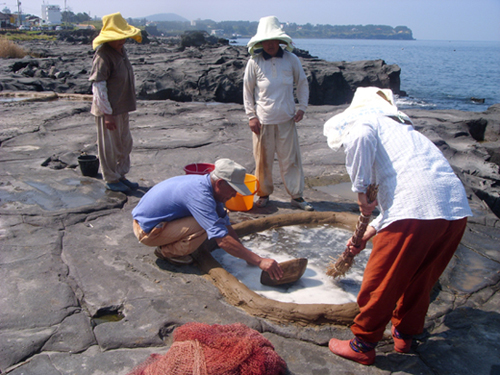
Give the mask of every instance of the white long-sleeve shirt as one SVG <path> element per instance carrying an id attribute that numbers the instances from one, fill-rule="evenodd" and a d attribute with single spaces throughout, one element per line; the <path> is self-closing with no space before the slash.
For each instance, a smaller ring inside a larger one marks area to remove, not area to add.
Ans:
<path id="1" fill-rule="evenodd" d="M 263 53 L 257 55 L 250 58 L 247 64 L 244 77 L 244 101 L 245 111 L 249 118 L 257 117 L 262 124 L 280 124 L 288 121 L 294 117 L 296 110 L 293 88 L 295 83 L 298 103 L 297 110 L 306 111 L 309 97 L 309 89 L 306 76 L 299 59 L 296 55 L 287 51 L 283 51 L 283 57 L 272 57 L 267 60 L 263 57 Z"/>
<path id="2" fill-rule="evenodd" d="M 416 219 L 427 220 L 438 219 L 455 220 L 472 215 L 467 199 L 464 187 L 439 149 L 427 138 L 412 127 L 385 116 L 367 116 L 358 120 L 350 130 L 343 143 L 346 156 L 346 167 L 353 184 L 352 191 L 364 193 L 371 182 L 376 182 L 379 186 L 377 199 L 380 215 L 370 223 L 378 232 L 393 222 L 405 219 Z"/>
<path id="3" fill-rule="evenodd" d="M 106 81 L 100 81 L 98 82 L 93 82 L 92 85 L 93 99 L 93 103 L 95 106 L 95 112 L 100 116 L 101 114 L 112 115 L 113 111 L 110 103 L 109 102 L 107 88 Z"/>

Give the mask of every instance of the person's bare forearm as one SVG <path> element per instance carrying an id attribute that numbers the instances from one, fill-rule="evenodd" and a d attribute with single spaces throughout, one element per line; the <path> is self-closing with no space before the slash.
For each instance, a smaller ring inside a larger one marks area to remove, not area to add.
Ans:
<path id="1" fill-rule="evenodd" d="M 262 270 L 268 272 L 273 280 L 278 280 L 283 276 L 283 272 L 279 264 L 275 260 L 268 258 L 263 258 L 246 248 L 240 241 L 237 234 L 231 226 L 228 226 L 228 235 L 222 238 L 216 239 L 217 245 L 229 254 L 236 257 L 244 260 L 248 263 L 257 266 Z"/>
<path id="2" fill-rule="evenodd" d="M 238 239 L 234 237 L 236 235 L 233 228 L 229 229 L 229 234 L 222 238 L 216 240 L 218 246 L 231 255 L 244 260 L 253 265 L 259 266 L 260 262 L 262 258 L 245 247 L 243 245 Z"/>

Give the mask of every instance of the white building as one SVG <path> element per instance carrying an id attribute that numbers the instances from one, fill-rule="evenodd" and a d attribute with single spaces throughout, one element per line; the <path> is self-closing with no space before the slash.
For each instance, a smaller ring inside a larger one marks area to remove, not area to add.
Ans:
<path id="1" fill-rule="evenodd" d="M 224 35 L 224 30 L 222 29 L 214 29 L 213 31 L 212 29 L 210 35 L 216 36 L 220 36 Z"/>
<path id="2" fill-rule="evenodd" d="M 61 12 L 59 5 L 49 5 L 43 4 L 42 7 L 42 22 L 46 23 L 47 24 L 60 24 L 62 19 Z"/>

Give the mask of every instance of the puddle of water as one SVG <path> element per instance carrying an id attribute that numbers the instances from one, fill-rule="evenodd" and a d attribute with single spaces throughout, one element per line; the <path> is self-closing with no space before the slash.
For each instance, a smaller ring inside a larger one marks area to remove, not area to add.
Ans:
<path id="1" fill-rule="evenodd" d="M 21 152 L 34 151 L 40 149 L 40 147 L 36 146 L 28 145 L 23 146 L 9 147 L 8 150 L 10 152 Z"/>
<path id="2" fill-rule="evenodd" d="M 332 185 L 320 186 L 315 186 L 314 189 L 321 191 L 330 195 L 336 198 L 341 198 L 351 200 L 357 203 L 357 193 L 351 191 L 352 186 L 351 182 L 345 182 L 341 183 Z"/>
<path id="3" fill-rule="evenodd" d="M 16 102 L 25 100 L 28 98 L 10 97 L 0 97 L 0 102 Z"/>
<path id="4" fill-rule="evenodd" d="M 336 259 L 344 250 L 348 239 L 352 236 L 352 232 L 344 229 L 326 225 L 324 226 L 293 226 L 273 229 L 243 237 L 242 242 L 245 246 L 261 256 L 272 258 L 280 262 L 295 258 L 303 257 L 308 259 L 308 266 L 302 278 L 294 284 L 273 287 L 265 286 L 260 283 L 261 270 L 257 267 L 248 265 L 245 261 L 231 256 L 221 249 L 214 250 L 212 254 L 226 270 L 230 272 L 250 289 L 263 296 L 278 301 L 305 304 L 319 303 L 324 304 L 340 304 L 350 302 L 355 302 L 359 291 L 365 266 L 371 251 L 371 244 L 355 258 L 356 262 L 344 278 L 334 279 L 325 274 L 326 269 L 332 258 Z"/>
<path id="5" fill-rule="evenodd" d="M 95 327 L 96 326 L 100 324 L 112 322 L 116 322 L 121 321 L 124 317 L 124 315 L 119 312 L 110 312 L 108 313 L 100 314 L 93 317 L 92 321 Z"/>
<path id="6" fill-rule="evenodd" d="M 47 211 L 55 211 L 65 209 L 73 209 L 93 204 L 104 196 L 104 186 L 97 181 L 90 185 L 78 179 L 67 179 L 57 183 L 54 182 L 50 184 L 38 181 L 26 181 L 20 186 L 14 189 L 6 190 L 0 188 L 0 205 L 17 202 L 28 205 L 37 205 Z M 83 189 L 78 186 L 83 186 Z"/>

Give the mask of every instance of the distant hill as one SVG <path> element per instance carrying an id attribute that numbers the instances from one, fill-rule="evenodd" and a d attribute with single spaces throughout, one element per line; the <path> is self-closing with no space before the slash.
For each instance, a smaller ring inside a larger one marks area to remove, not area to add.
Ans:
<path id="1" fill-rule="evenodd" d="M 144 17 L 145 18 L 149 21 L 158 22 L 178 21 L 179 22 L 188 22 L 189 20 L 182 17 L 176 14 L 172 13 L 159 13 L 161 14 L 156 14 Z"/>
<path id="2" fill-rule="evenodd" d="M 154 35 L 161 35 L 168 36 L 179 35 L 187 31 L 198 30 L 202 30 L 217 37 L 230 38 L 249 38 L 255 35 L 258 25 L 258 21 L 226 21 L 218 22 L 208 19 L 203 20 L 199 19 L 192 23 L 188 20 L 176 14 L 170 13 L 161 13 L 152 15 L 135 20 L 134 26 L 145 26 L 149 22 L 156 23 L 153 26 L 149 25 L 148 32 Z M 321 24 L 313 25 L 309 23 L 302 25 L 294 23 L 282 24 L 283 31 L 293 38 L 326 39 L 377 39 L 400 40 L 414 40 L 411 29 L 405 26 L 398 26 L 394 27 L 386 25 L 335 25 Z"/>

